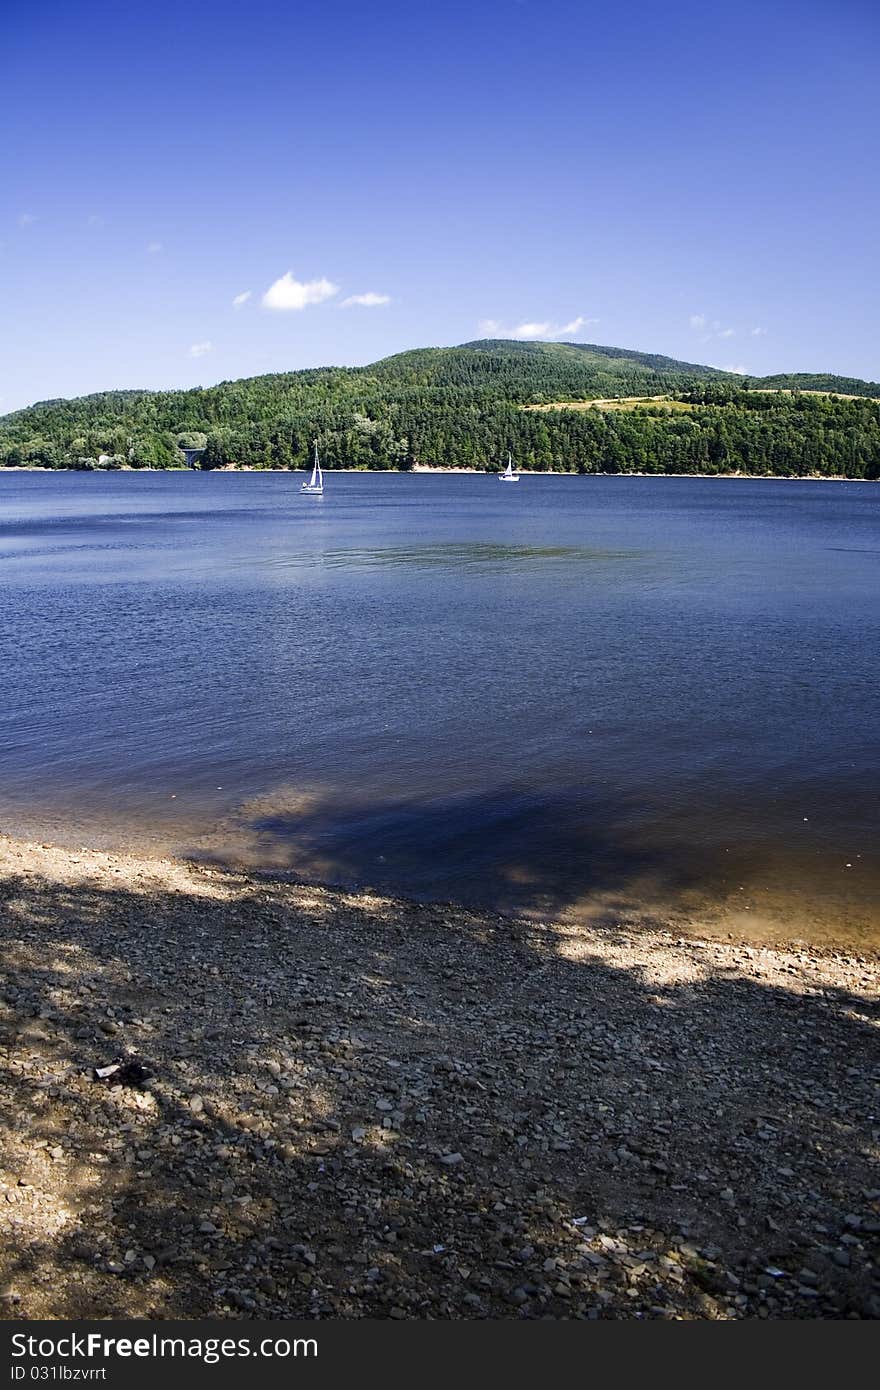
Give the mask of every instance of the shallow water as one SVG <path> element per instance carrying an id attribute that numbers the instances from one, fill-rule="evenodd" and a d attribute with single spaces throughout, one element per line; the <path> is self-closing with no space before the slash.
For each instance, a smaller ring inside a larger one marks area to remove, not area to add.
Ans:
<path id="1" fill-rule="evenodd" d="M 217 855 L 405 894 L 613 920 L 638 909 L 700 927 L 875 944 L 880 923 L 878 703 L 880 491 L 875 484 L 652 478 L 526 477 L 513 489 L 487 476 L 329 474 L 323 499 L 300 496 L 301 474 L 54 474 L 0 473 L 0 814 L 4 830 L 74 843 Z"/>

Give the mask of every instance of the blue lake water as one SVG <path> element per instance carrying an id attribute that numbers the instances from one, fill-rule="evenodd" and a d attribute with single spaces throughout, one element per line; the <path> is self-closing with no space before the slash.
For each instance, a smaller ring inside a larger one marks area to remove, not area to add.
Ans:
<path id="1" fill-rule="evenodd" d="M 569 914 L 611 922 L 636 911 L 702 928 L 872 943 L 880 926 L 878 692 L 880 641 L 880 487 L 872 484 L 658 478 L 526 477 L 514 488 L 487 476 L 328 474 L 323 499 L 300 496 L 301 474 L 0 473 L 0 829 L 69 843 L 191 853 L 276 867 L 319 879 L 540 915 Z"/>

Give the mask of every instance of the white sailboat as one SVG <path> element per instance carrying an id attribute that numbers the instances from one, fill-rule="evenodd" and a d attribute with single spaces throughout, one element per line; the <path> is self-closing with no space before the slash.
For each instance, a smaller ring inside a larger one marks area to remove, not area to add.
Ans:
<path id="1" fill-rule="evenodd" d="M 499 480 L 513 482 L 517 482 L 521 479 L 519 473 L 513 470 L 511 453 L 508 453 L 508 463 L 506 469 L 498 474 Z"/>
<path id="2" fill-rule="evenodd" d="M 319 459 L 317 439 L 314 444 L 314 461 L 310 479 L 302 484 L 301 492 L 311 495 L 323 495 L 323 477 Z"/>

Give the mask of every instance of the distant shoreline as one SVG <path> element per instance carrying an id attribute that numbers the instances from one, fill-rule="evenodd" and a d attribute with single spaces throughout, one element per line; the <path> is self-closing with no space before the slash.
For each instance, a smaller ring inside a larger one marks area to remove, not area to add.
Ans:
<path id="1" fill-rule="evenodd" d="M 531 477 L 606 478 L 647 478 L 797 482 L 826 482 L 877 483 L 880 479 L 816 474 L 796 475 L 732 472 L 718 473 L 598 472 L 581 473 L 571 470 L 534 470 L 518 468 L 519 475 Z M 206 470 L 179 468 L 134 468 L 127 466 L 110 469 L 45 468 L 28 465 L 10 465 L 0 467 L 0 474 L 22 472 L 51 475 L 61 473 L 66 474 L 103 475 L 124 473 L 173 474 L 210 472 L 216 474 L 250 473 L 271 474 L 307 474 L 309 469 L 257 468 L 247 465 Z M 454 476 L 458 475 L 494 477 L 499 475 L 486 469 L 424 465 L 418 465 L 409 470 L 394 469 L 324 468 L 327 474 L 399 475 L 404 476 L 433 475 Z"/>

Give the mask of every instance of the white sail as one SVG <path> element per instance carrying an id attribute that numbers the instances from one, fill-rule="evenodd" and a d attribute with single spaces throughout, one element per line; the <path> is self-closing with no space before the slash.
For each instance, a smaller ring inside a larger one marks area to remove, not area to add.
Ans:
<path id="1" fill-rule="evenodd" d="M 319 457 L 317 440 L 315 440 L 314 447 L 314 458 L 313 467 L 310 479 L 302 485 L 302 491 L 307 493 L 319 495 L 323 493 L 323 477 Z"/>
<path id="2" fill-rule="evenodd" d="M 512 457 L 509 451 L 507 468 L 498 475 L 501 481 L 519 482 L 519 474 L 513 471 Z"/>

